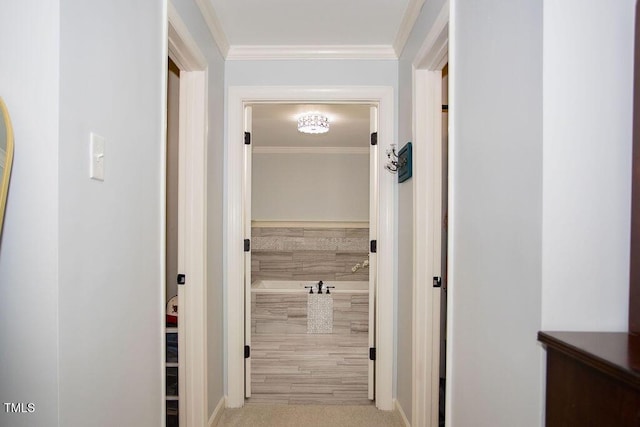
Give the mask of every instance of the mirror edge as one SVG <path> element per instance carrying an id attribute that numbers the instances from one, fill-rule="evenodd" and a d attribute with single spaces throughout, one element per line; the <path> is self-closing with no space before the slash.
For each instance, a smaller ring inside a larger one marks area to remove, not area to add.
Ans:
<path id="1" fill-rule="evenodd" d="M 2 176 L 0 178 L 0 237 L 2 234 L 3 226 L 10 179 L 12 167 L 14 147 L 13 130 L 11 121 L 7 107 L 2 97 L 0 97 L 0 113 L 5 123 L 7 143 L 5 165 Z"/>

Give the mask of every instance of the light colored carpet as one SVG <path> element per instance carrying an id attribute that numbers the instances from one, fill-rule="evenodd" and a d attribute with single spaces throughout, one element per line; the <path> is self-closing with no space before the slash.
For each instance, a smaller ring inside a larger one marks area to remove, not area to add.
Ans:
<path id="1" fill-rule="evenodd" d="M 236 409 L 225 409 L 218 427 L 406 427 L 401 416 L 397 411 L 379 411 L 375 406 L 303 405 L 259 405 L 255 404 Z"/>

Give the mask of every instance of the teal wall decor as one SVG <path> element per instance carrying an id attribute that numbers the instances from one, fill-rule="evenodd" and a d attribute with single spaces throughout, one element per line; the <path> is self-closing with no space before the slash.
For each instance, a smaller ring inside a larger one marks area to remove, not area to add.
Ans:
<path id="1" fill-rule="evenodd" d="M 413 143 L 409 142 L 403 146 L 398 153 L 398 182 L 401 183 L 406 181 L 412 177 L 412 144 Z"/>

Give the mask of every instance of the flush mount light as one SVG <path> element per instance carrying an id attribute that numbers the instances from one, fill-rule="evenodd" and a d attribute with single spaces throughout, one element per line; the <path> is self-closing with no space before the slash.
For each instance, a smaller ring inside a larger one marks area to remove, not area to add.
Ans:
<path id="1" fill-rule="evenodd" d="M 298 118 L 298 131 L 303 133 L 314 134 L 318 134 L 325 133 L 329 131 L 329 124 L 328 117 L 320 113 L 305 113 Z"/>

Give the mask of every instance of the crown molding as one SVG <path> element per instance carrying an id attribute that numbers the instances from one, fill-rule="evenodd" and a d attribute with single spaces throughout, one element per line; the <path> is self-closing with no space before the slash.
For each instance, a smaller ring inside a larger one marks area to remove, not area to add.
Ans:
<path id="1" fill-rule="evenodd" d="M 252 154 L 363 154 L 370 155 L 370 147 L 316 147 L 282 146 L 260 147 L 253 146 Z"/>
<path id="2" fill-rule="evenodd" d="M 343 59 L 366 60 L 397 60 L 398 58 L 393 46 L 387 45 L 231 45 L 226 58 L 228 60 L 336 60 Z"/>
<path id="3" fill-rule="evenodd" d="M 223 58 L 227 57 L 230 47 L 228 40 L 218 17 L 210 0 L 195 0 L 195 1 L 216 44 Z"/>
<path id="4" fill-rule="evenodd" d="M 398 59 L 402 53 L 417 19 L 426 0 L 409 0 L 402 22 L 400 26 L 393 45 L 393 49 Z"/>

